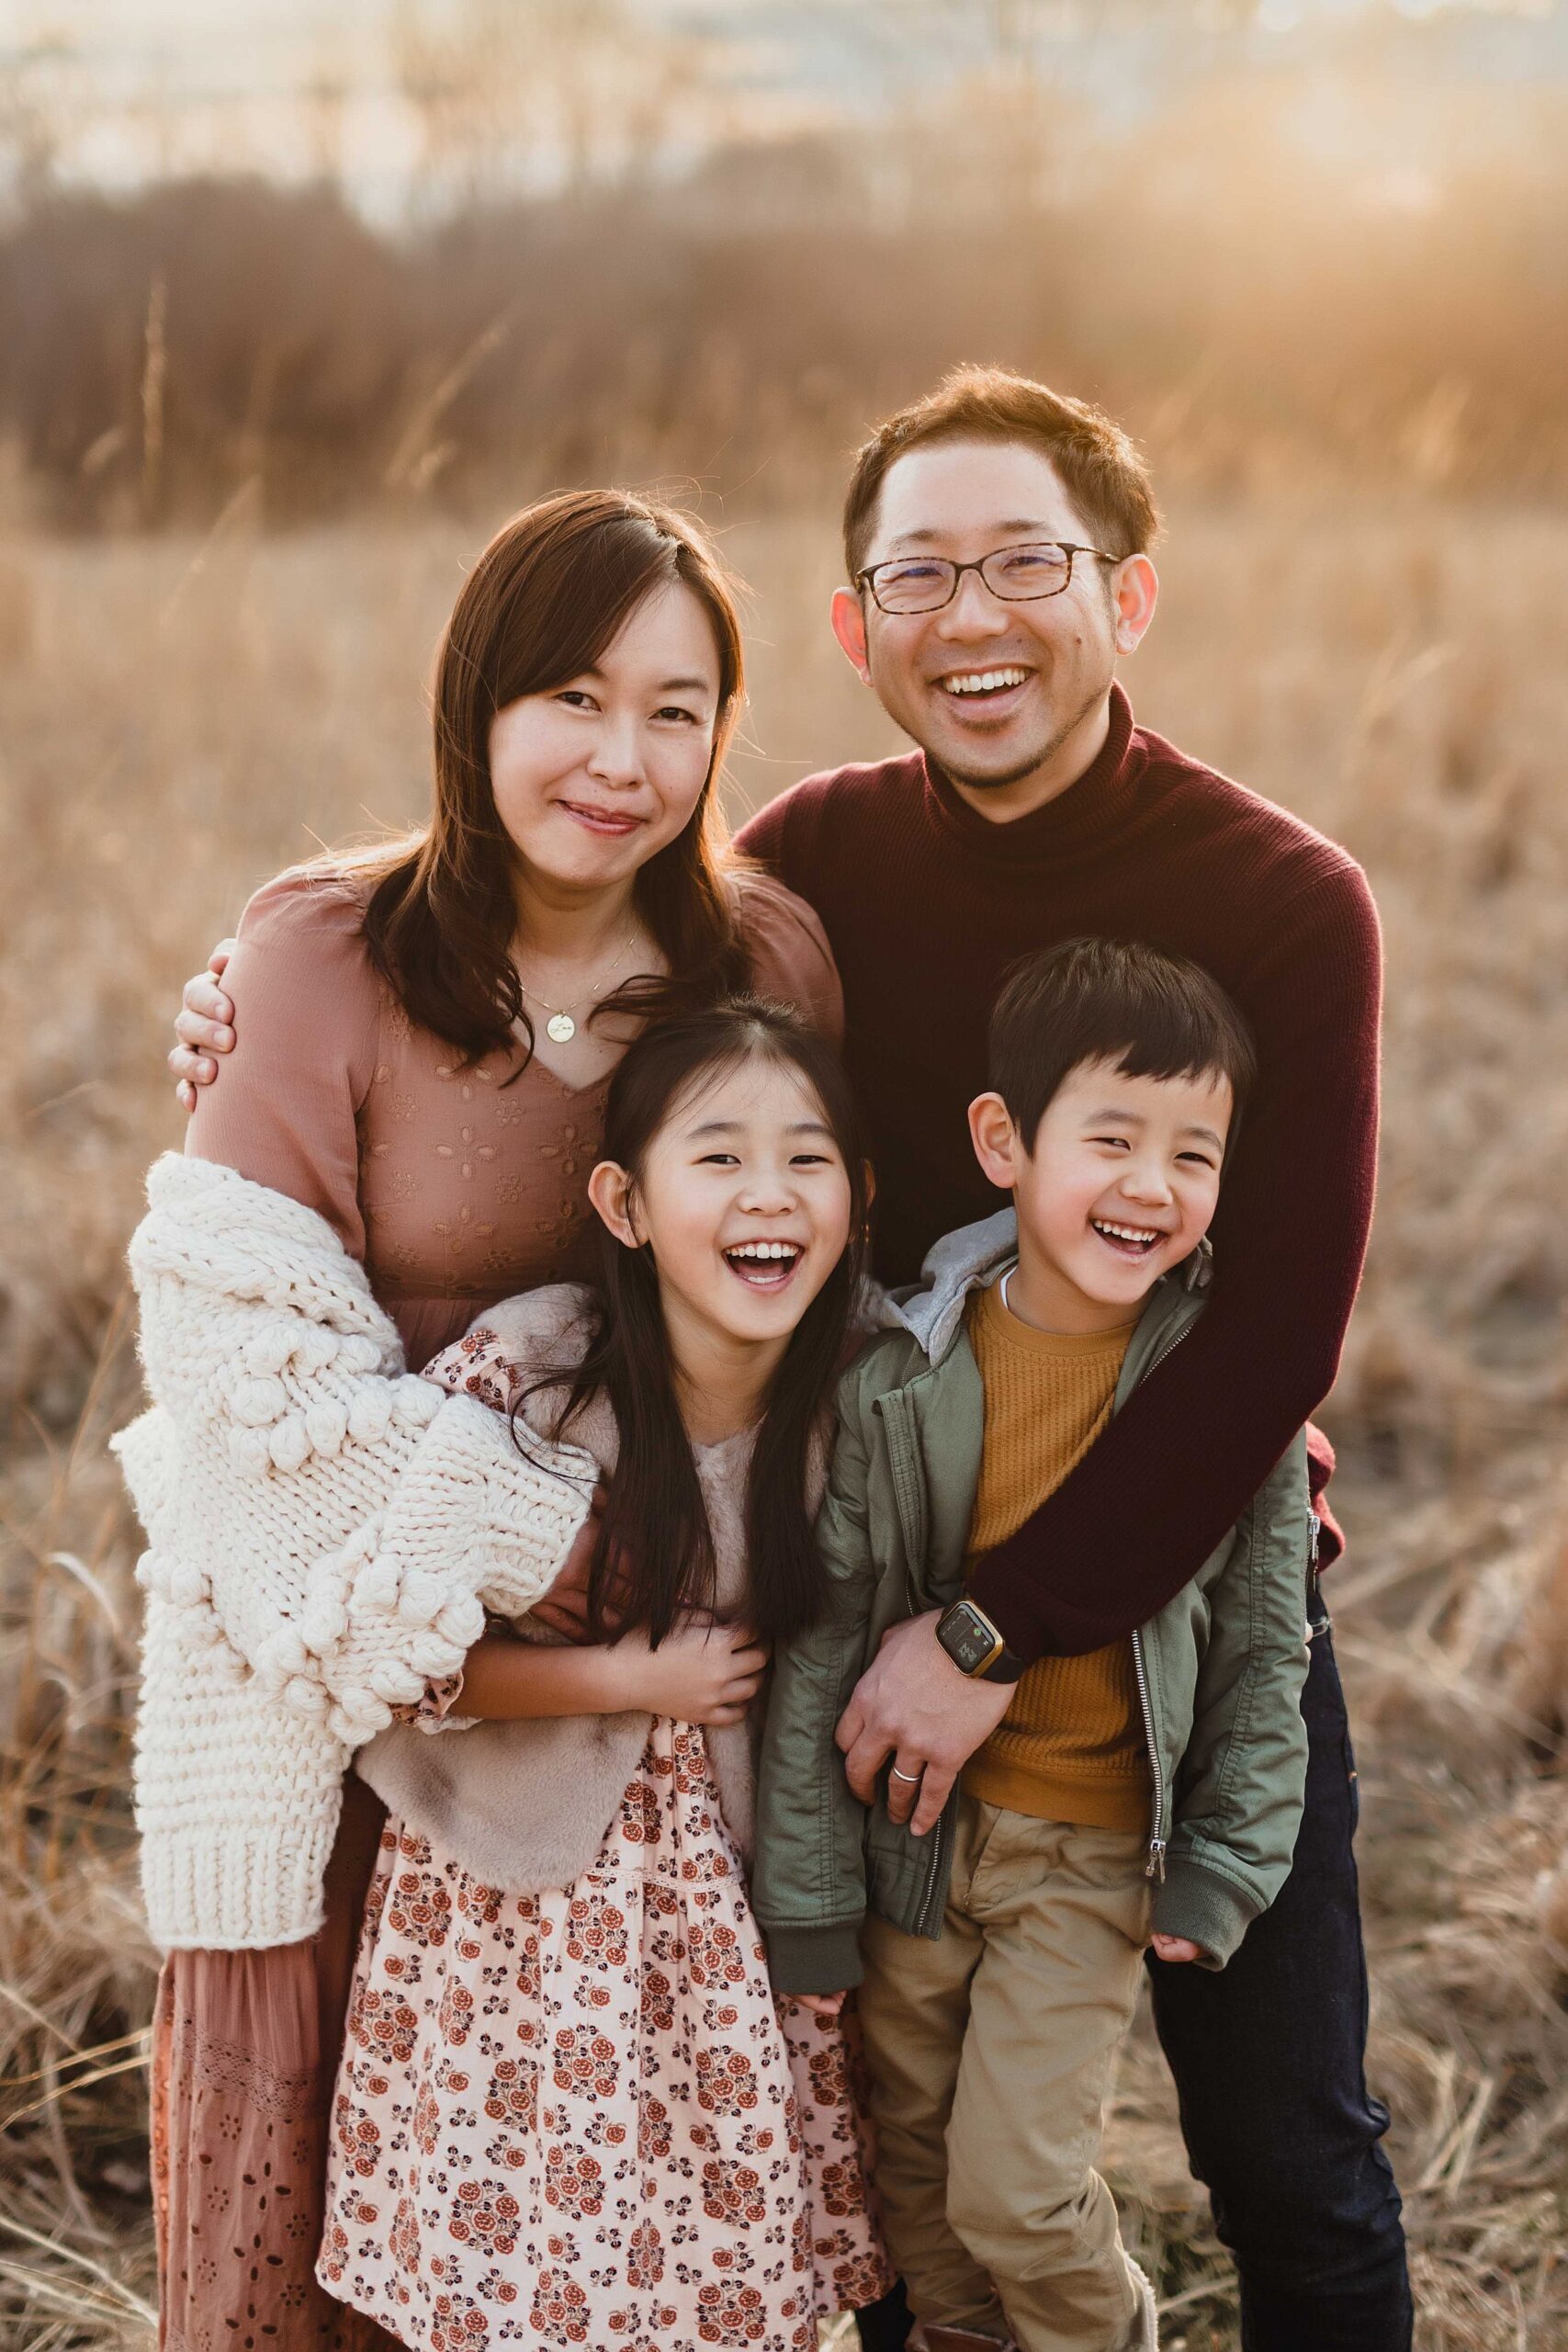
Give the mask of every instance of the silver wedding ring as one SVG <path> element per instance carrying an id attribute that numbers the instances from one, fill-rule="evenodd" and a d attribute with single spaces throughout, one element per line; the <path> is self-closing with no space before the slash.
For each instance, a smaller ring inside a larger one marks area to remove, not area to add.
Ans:
<path id="1" fill-rule="evenodd" d="M 889 1767 L 891 1777 L 911 1783 L 918 1783 L 921 1777 L 921 1772 L 910 1773 L 902 1771 L 897 1766 Z"/>

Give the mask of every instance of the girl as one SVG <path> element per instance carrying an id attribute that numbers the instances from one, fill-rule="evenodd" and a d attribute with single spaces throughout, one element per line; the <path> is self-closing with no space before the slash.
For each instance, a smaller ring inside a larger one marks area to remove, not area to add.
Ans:
<path id="1" fill-rule="evenodd" d="M 150 1923 L 165 1951 L 154 2041 L 152 2132 L 167 2352 L 279 2342 L 292 2352 L 359 2352 L 386 2339 L 315 2286 L 330 2088 L 382 1808 L 346 1767 L 428 1641 L 361 1611 L 317 1586 L 377 1542 L 411 1475 L 464 1455 L 464 1496 L 481 1498 L 489 1571 L 519 1592 L 557 1569 L 586 1512 L 581 1493 L 523 1455 L 468 1397 L 417 1428 L 395 1374 L 449 1343 L 495 1299 L 578 1272 L 610 1070 L 646 1019 L 698 1006 L 749 980 L 838 1034 L 839 983 L 815 916 L 784 888 L 726 860 L 716 782 L 744 694 L 734 585 L 689 519 L 624 493 L 594 490 L 550 498 L 510 521 L 473 565 L 447 627 L 434 681 L 434 797 L 427 826 L 372 858 L 333 858 L 269 882 L 248 906 L 225 978 L 234 1048 L 189 1123 L 186 1159 L 160 1162 L 136 1262 L 148 1383 L 156 1407 L 125 1456 L 152 1544 L 138 1791 Z M 456 1520 L 409 1509 L 402 1532 L 434 1548 L 424 1570 L 484 1596 Z M 236 1409 L 265 1413 L 281 1366 L 297 1396 L 287 1425 L 234 1421 Z M 227 1368 L 246 1348 L 265 1358 L 261 1386 L 236 1402 Z M 359 1650 L 335 1679 L 303 1634 Z M 309 1436 L 347 1423 L 353 1441 L 329 1457 Z M 290 1711 L 327 1696 L 328 1719 Z"/>
<path id="2" fill-rule="evenodd" d="M 498 1306 L 428 1367 L 428 1377 L 512 1413 L 525 1451 L 542 1439 L 586 1447 L 610 1480 L 585 1591 L 589 1645 L 563 1654 L 492 1633 L 424 1712 L 460 1706 L 467 1722 L 397 1727 L 370 1744 L 359 1769 L 392 1807 L 367 1908 L 334 2109 L 321 2281 L 410 2346 L 440 2352 L 501 2340 L 672 2352 L 706 2344 L 807 2352 L 818 2314 L 869 2301 L 889 2283 L 870 2220 L 838 2025 L 795 2010 L 781 2027 L 744 1884 L 752 1821 L 750 1713 L 768 1648 L 814 1623 L 824 1597 L 810 1521 L 823 1482 L 821 1420 L 861 1279 L 868 1183 L 845 1083 L 832 1053 L 791 1013 L 750 1001 L 658 1025 L 629 1049 L 608 1091 L 604 1154 L 587 1185 L 598 1218 L 598 1289 L 555 1285 Z"/>

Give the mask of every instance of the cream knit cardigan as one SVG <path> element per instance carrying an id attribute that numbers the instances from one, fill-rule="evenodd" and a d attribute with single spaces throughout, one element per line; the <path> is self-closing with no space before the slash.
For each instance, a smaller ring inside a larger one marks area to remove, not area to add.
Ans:
<path id="1" fill-rule="evenodd" d="M 146 1911 L 162 1948 L 262 1949 L 309 1937 L 322 1921 L 322 1883 L 350 1755 L 435 1678 L 455 1670 L 483 1629 L 485 1610 L 518 1616 L 553 1582 L 585 1517 L 597 1466 L 579 1447 L 556 1447 L 548 1469 L 521 1454 L 502 1416 L 405 1373 L 398 1334 L 330 1227 L 315 1213 L 219 1165 L 167 1154 L 154 1164 L 130 1256 L 141 1309 L 141 1355 L 152 1408 L 114 1441 L 150 1544 L 138 1572 L 147 1598 L 135 1781 Z"/>

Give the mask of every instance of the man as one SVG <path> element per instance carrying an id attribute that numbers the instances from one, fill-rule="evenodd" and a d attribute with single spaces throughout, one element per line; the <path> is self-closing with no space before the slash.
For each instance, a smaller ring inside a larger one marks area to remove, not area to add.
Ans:
<path id="1" fill-rule="evenodd" d="M 1042 1508 L 978 1566 L 963 1623 L 915 1618 L 892 1634 L 856 1690 L 839 1731 L 851 1780 L 863 1797 L 887 1766 L 891 1809 L 923 1830 L 935 1823 L 960 1769 L 999 1721 L 1022 1663 L 1118 1643 L 1172 1598 L 1233 1524 L 1332 1382 L 1364 1254 L 1374 1183 L 1380 956 L 1375 912 L 1362 874 L 1337 845 L 1135 725 L 1114 673 L 1154 618 L 1156 514 L 1145 469 L 1123 434 L 1095 411 L 1001 370 L 966 368 L 878 429 L 857 458 L 844 512 L 849 582 L 832 600 L 838 642 L 917 751 L 806 779 L 752 819 L 739 842 L 818 910 L 844 978 L 848 1061 L 868 1124 L 878 1182 L 878 1269 L 890 1283 L 913 1279 L 931 1241 L 995 1207 L 970 1147 L 965 1106 L 985 1086 L 985 1026 L 1003 973 L 1021 956 L 1084 933 L 1140 940 L 1204 966 L 1239 1002 L 1256 1036 L 1261 1069 L 1213 1229 L 1217 1274 L 1210 1310 Z M 1366 1980 L 1352 1841 L 1357 1804 L 1343 1700 L 1314 1578 L 1308 1613 L 1320 1621 L 1303 1705 L 1311 1744 L 1305 1820 L 1286 1888 L 1222 1974 L 1150 1962 L 1156 2023 L 1176 2080 L 1189 2152 L 1238 2267 L 1247 2352 L 1404 2352 L 1413 2326 L 1398 2195 L 1380 2140 L 1388 2117 L 1365 2086 Z M 212 1076 L 229 1007 L 194 982 L 171 1064 L 182 1083 Z M 862 2315 L 867 2343 L 902 2340 L 884 2316 Z"/>
<path id="2" fill-rule="evenodd" d="M 890 1283 L 912 1280 L 930 1241 L 995 1207 L 969 1145 L 964 1106 L 983 1086 L 985 1023 L 1003 973 L 1021 955 L 1081 933 L 1139 939 L 1204 965 L 1240 1002 L 1256 1034 L 1261 1071 L 1214 1228 L 1217 1276 L 1211 1312 L 1031 1521 L 983 1562 L 970 1588 L 982 1624 L 917 1619 L 892 1634 L 853 1696 L 838 1735 L 860 1795 L 890 1766 L 890 1810 L 923 1829 L 934 1824 L 961 1768 L 1002 1717 L 1020 1663 L 1117 1642 L 1171 1598 L 1241 1511 L 1332 1383 L 1364 1252 L 1374 1179 L 1380 951 L 1365 878 L 1342 850 L 1136 726 L 1114 673 L 1154 618 L 1156 514 L 1145 469 L 1123 435 L 1097 413 L 1000 370 L 965 369 L 880 428 L 858 456 L 845 508 L 848 584 L 834 595 L 832 623 L 841 649 L 918 752 L 810 778 L 765 807 L 739 839 L 821 915 L 845 985 L 847 1052 L 879 1174 L 879 1270 Z M 1366 1984 L 1352 1841 L 1356 1801 L 1342 1697 L 1325 1620 L 1303 1702 L 1312 1743 L 1306 1818 L 1287 1888 L 1222 1974 L 1150 1963 L 1156 2022 L 1177 2082 L 1190 2154 L 1238 2266 L 1247 2352 L 1398 2352 L 1413 2327 L 1398 2196 L 1379 2140 L 1388 2119 L 1363 2082 Z"/>

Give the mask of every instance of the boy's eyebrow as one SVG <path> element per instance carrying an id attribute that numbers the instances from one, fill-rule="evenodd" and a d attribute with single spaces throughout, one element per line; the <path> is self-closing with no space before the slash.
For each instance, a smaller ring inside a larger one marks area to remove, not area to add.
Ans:
<path id="1" fill-rule="evenodd" d="M 1142 1126 L 1147 1124 L 1145 1115 L 1124 1106 L 1106 1106 L 1087 1114 L 1085 1125 L 1108 1123 Z M 1224 1151 L 1224 1138 L 1209 1126 L 1195 1122 L 1181 1126 L 1177 1132 L 1181 1136 L 1200 1138 L 1213 1145 L 1216 1150 Z"/>

